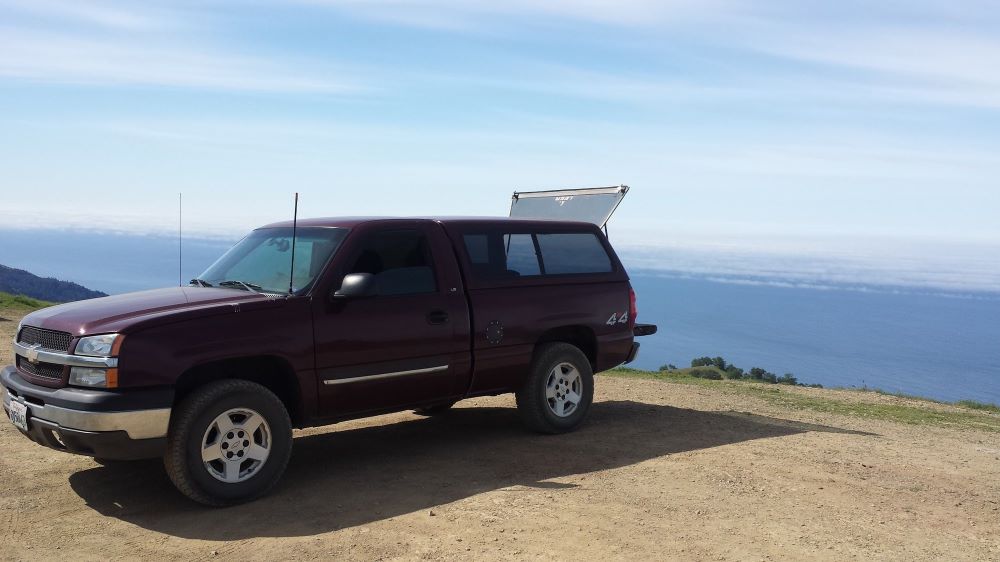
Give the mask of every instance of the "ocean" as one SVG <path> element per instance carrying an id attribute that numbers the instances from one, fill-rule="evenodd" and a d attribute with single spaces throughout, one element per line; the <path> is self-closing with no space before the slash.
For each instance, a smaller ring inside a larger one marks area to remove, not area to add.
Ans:
<path id="1" fill-rule="evenodd" d="M 668 363 L 686 367 L 695 356 L 722 356 L 741 368 L 761 367 L 779 375 L 792 372 L 801 382 L 832 386 L 876 388 L 946 400 L 973 399 L 1000 404 L 1000 293 L 977 291 L 930 291 L 925 288 L 879 287 L 832 283 L 810 284 L 767 283 L 758 275 L 753 283 L 707 274 L 659 271 L 649 268 L 648 258 L 631 264 L 628 252 L 622 252 L 638 297 L 639 321 L 658 324 L 658 334 L 640 339 L 642 347 L 636 367 L 654 369 Z M 177 240 L 171 237 L 46 230 L 1 230 L 0 235 L 0 264 L 70 281 L 111 294 L 178 284 Z M 185 238 L 182 280 L 186 282 L 207 267 L 236 240 Z"/>
<path id="2" fill-rule="evenodd" d="M 658 334 L 641 339 L 642 345 L 636 367 L 654 369 L 668 363 L 687 367 L 693 357 L 719 356 L 744 369 L 760 367 L 777 374 L 792 373 L 802 382 L 834 386 L 875 388 L 945 400 L 973 399 L 1000 404 L 1000 295 L 948 293 L 825 287 L 821 289 L 742 284 L 668 277 L 649 273 L 631 275 L 638 301 L 638 321 L 658 324 Z"/>

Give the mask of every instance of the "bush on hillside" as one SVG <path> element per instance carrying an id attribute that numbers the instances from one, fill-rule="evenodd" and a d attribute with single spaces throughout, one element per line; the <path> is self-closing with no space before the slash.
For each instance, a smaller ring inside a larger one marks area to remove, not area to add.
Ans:
<path id="1" fill-rule="evenodd" d="M 806 386 L 822 388 L 822 385 L 816 384 L 807 385 L 799 382 L 795 374 L 789 373 L 779 376 L 760 367 L 753 367 L 747 372 L 721 357 L 711 357 L 705 356 L 692 359 L 690 374 L 695 377 L 716 380 L 723 378 L 731 380 L 744 380 L 757 381 L 772 384 L 782 384 L 794 386 Z M 672 365 L 665 365 L 659 369 L 662 371 L 677 369 Z"/>
<path id="2" fill-rule="evenodd" d="M 743 378 L 745 374 L 743 369 L 739 368 L 734 365 L 730 364 L 724 371 L 724 377 L 728 379 L 734 380 L 738 380 Z"/>
<path id="3" fill-rule="evenodd" d="M 796 377 L 790 373 L 786 373 L 776 380 L 780 384 L 793 385 L 797 385 L 798 382 Z"/>
<path id="4" fill-rule="evenodd" d="M 713 365 L 713 359 L 709 357 L 699 357 L 701 358 L 696 358 L 691 361 L 691 367 L 705 367 Z"/>
<path id="5" fill-rule="evenodd" d="M 694 377 L 712 380 L 721 380 L 722 378 L 721 374 L 714 369 L 705 367 L 695 367 L 689 370 L 689 374 Z"/>

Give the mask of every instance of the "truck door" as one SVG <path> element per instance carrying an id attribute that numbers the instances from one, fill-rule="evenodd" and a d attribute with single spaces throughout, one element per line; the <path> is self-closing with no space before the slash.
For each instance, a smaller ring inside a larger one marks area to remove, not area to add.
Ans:
<path id="1" fill-rule="evenodd" d="M 369 273 L 375 276 L 377 291 L 375 296 L 340 300 L 320 295 L 314 307 L 314 332 L 320 415 L 324 417 L 338 417 L 459 397 L 467 391 L 471 374 L 471 357 L 469 347 L 469 313 L 457 264 L 441 225 L 430 221 L 382 221 L 361 225 L 350 238 L 332 283 L 335 290 L 345 275 L 351 273 Z"/>

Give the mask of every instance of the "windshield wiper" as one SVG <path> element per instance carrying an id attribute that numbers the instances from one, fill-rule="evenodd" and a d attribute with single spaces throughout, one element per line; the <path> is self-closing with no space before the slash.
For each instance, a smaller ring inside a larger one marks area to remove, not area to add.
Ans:
<path id="1" fill-rule="evenodd" d="M 225 280 L 227 281 L 218 282 L 219 286 L 230 287 L 240 287 L 250 292 L 260 293 L 264 290 L 261 286 L 251 283 L 235 280 Z"/>
<path id="2" fill-rule="evenodd" d="M 198 278 L 194 278 L 189 281 L 189 285 L 197 285 L 201 287 L 212 287 L 212 284 L 202 279 Z"/>

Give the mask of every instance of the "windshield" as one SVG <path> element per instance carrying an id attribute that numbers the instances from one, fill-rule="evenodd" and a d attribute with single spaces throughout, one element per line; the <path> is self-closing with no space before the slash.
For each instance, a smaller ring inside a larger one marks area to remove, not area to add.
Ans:
<path id="1" fill-rule="evenodd" d="M 223 286 L 270 293 L 287 293 L 289 289 L 289 275 L 292 265 L 292 227 L 257 229 L 236 244 L 196 279 L 191 283 L 201 286 Z M 340 245 L 347 233 L 347 229 L 318 227 L 299 227 L 296 234 L 294 258 L 293 292 L 298 292 L 310 287 L 325 265 Z"/>

